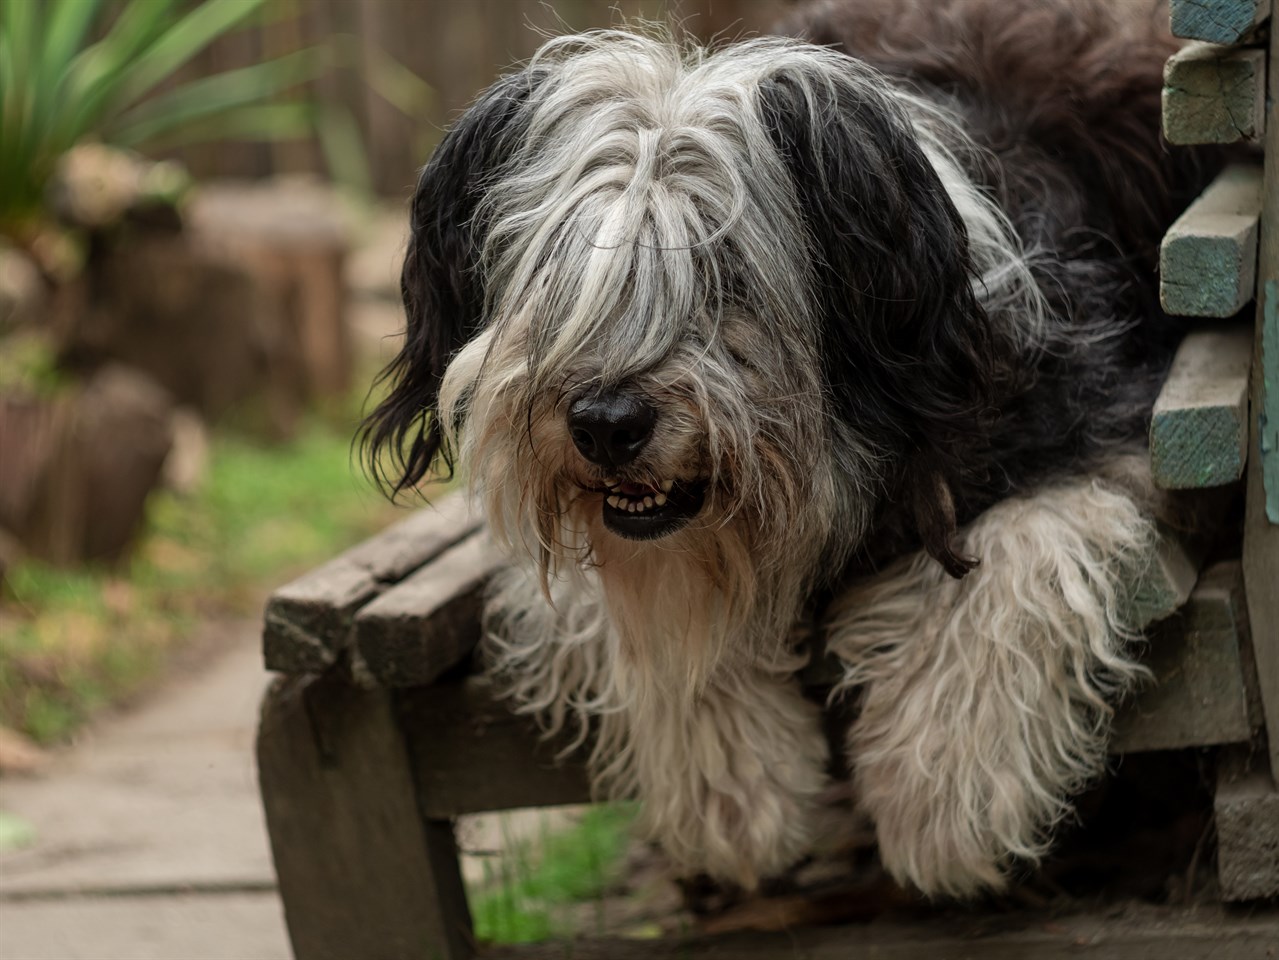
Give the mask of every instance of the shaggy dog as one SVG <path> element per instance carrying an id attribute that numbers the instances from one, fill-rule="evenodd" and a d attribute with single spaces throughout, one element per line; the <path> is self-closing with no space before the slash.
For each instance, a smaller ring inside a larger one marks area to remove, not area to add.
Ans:
<path id="1" fill-rule="evenodd" d="M 1161 499 L 1151 486 L 1142 447 L 1150 409 L 1180 331 L 1158 310 L 1153 269 L 1161 229 L 1202 184 L 1201 172 L 1163 150 L 1157 130 L 1161 65 L 1171 50 L 1156 13 L 1084 0 L 866 0 L 809 6 L 786 27 L 793 34 L 706 50 L 613 30 L 549 40 L 525 68 L 496 82 L 451 129 L 419 177 L 403 276 L 408 336 L 386 374 L 392 389 L 364 427 L 372 461 L 395 491 L 418 483 L 438 459 L 465 464 L 495 540 L 512 560 L 486 602 L 486 641 L 493 668 L 517 706 L 586 745 L 599 791 L 641 800 L 641 823 L 680 868 L 750 887 L 791 867 L 825 835 L 831 759 L 820 712 L 796 679 L 817 621 L 859 707 L 844 740 L 855 800 L 874 823 L 885 867 L 929 895 L 970 895 L 1005 882 L 1011 867 L 1040 858 L 1071 797 L 1103 769 L 1112 706 L 1141 670 L 1127 652 L 1129 593 L 1150 562 Z"/>

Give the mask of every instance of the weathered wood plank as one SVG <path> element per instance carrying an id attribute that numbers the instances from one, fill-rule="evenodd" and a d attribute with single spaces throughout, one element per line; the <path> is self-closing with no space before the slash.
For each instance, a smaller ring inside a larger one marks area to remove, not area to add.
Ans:
<path id="1" fill-rule="evenodd" d="M 1172 34 L 1177 37 L 1226 45 L 1235 44 L 1246 38 L 1268 16 L 1270 5 L 1269 0 L 1170 0 L 1170 21 Z"/>
<path id="2" fill-rule="evenodd" d="M 397 710 L 419 782 L 425 816 L 437 819 L 516 806 L 543 806 L 589 801 L 589 783 L 583 764 L 586 747 L 559 758 L 569 741 L 564 735 L 545 743 L 532 719 L 514 714 L 485 677 L 474 675 L 448 679 L 430 686 L 395 690 Z M 1183 611 L 1154 630 L 1146 659 L 1157 679 L 1120 710 L 1112 752 L 1121 753 L 1237 742 L 1248 739 L 1260 722 L 1246 696 L 1242 658 L 1243 641 L 1236 624 L 1241 605 L 1238 565 L 1223 564 L 1205 574 Z"/>
<path id="3" fill-rule="evenodd" d="M 1247 478 L 1243 544 L 1243 561 L 1254 650 L 1267 726 L 1271 771 L 1279 771 L 1279 565 L 1279 112 L 1279 68 L 1270 77 L 1270 109 L 1272 122 L 1266 134 L 1265 155 L 1264 211 L 1260 238 L 1258 315 L 1253 350 L 1255 374 L 1251 382 L 1250 461 Z M 1271 21 L 1270 52 L 1272 64 L 1279 64 L 1279 32 Z"/>
<path id="4" fill-rule="evenodd" d="M 359 668 L 383 686 L 411 686 L 428 684 L 469 655 L 479 641 L 483 587 L 502 562 L 485 536 L 478 532 L 450 548 L 359 611 L 352 624 Z"/>
<path id="5" fill-rule="evenodd" d="M 1250 740 L 1261 719 L 1248 697 L 1245 657 L 1246 643 L 1239 626 L 1243 618 L 1242 572 L 1238 563 L 1221 563 L 1204 572 L 1186 604 L 1175 616 L 1152 629 L 1141 661 L 1152 671 L 1153 679 L 1117 717 L 1111 751 L 1117 754 L 1241 742 Z"/>
<path id="6" fill-rule="evenodd" d="M 351 620 L 359 608 L 422 565 L 478 528 L 479 520 L 471 514 L 469 504 L 461 494 L 451 494 L 432 507 L 419 510 L 405 520 L 277 590 L 268 601 L 264 617 L 263 650 L 267 669 L 291 673 L 319 673 L 331 666 L 347 643 Z"/>
<path id="7" fill-rule="evenodd" d="M 1161 530 L 1154 561 L 1132 595 L 1131 604 L 1132 612 L 1128 621 L 1134 630 L 1141 630 L 1176 613 L 1188 600 L 1197 582 L 1202 558 L 1200 551 L 1191 547 L 1188 540 L 1169 530 Z"/>
<path id="8" fill-rule="evenodd" d="M 1222 329 L 1202 330 L 1188 334 L 1180 347 L 1153 410 L 1150 437 L 1152 471 L 1156 483 L 1169 490 L 1219 486 L 1239 479 L 1247 458 L 1247 397 L 1252 335 L 1246 327 L 1234 326 Z"/>
<path id="9" fill-rule="evenodd" d="M 415 786 L 408 759 L 385 692 L 361 690 L 339 679 L 303 676 L 279 679 L 264 701 L 257 746 L 260 785 L 282 902 L 295 960 L 460 960 L 471 955 L 470 918 L 458 866 L 451 824 L 423 820 L 415 800 Z"/>
<path id="10" fill-rule="evenodd" d="M 1184 911 L 1134 908 L 1072 916 L 1037 914 L 1019 918 L 1007 916 L 993 922 L 989 914 L 959 918 L 914 918 L 857 925 L 800 928 L 776 933 L 746 932 L 716 937 L 689 937 L 654 940 L 588 939 L 516 946 L 489 946 L 480 952 L 482 960 L 779 960 L 854 960 L 1066 960 L 1070 958 L 1112 960 L 1261 960 L 1270 954 L 1279 936 L 1279 914 L 1262 908 L 1246 916 L 1217 912 L 1203 906 Z"/>
<path id="11" fill-rule="evenodd" d="M 495 697 L 490 681 L 480 675 L 447 680 L 431 686 L 394 691 L 399 719 L 418 780 L 424 816 L 441 820 L 465 813 L 588 802 L 591 798 L 581 750 L 561 760 L 557 755 L 570 744 L 566 737 L 543 740 L 532 718 L 515 714 L 507 703 Z"/>
<path id="12" fill-rule="evenodd" d="M 1250 745 L 1242 744 L 1221 752 L 1218 758 L 1218 775 L 1214 804 L 1218 845 L 1218 872 L 1223 898 L 1230 901 L 1248 900 L 1279 896 L 1279 793 L 1271 776 L 1264 753 L 1259 750 L 1252 752 Z"/>
<path id="13" fill-rule="evenodd" d="M 1163 131 L 1169 142 L 1175 144 L 1231 143 L 1260 140 L 1264 129 L 1265 77 L 1266 64 L 1264 51 L 1256 49 L 1239 49 L 1194 42 L 1171 56 L 1165 65 L 1162 98 Z"/>
<path id="14" fill-rule="evenodd" d="M 1262 172 L 1259 166 L 1238 163 L 1223 171 L 1196 201 L 1181 215 L 1164 236 L 1160 253 L 1160 297 L 1164 309 L 1172 315 L 1222 318 L 1234 316 L 1253 296 L 1256 277 L 1258 227 L 1261 206 Z"/>

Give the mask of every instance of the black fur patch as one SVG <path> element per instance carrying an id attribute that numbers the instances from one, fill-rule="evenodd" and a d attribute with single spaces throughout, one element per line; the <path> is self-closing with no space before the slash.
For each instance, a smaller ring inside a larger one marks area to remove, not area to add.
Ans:
<path id="1" fill-rule="evenodd" d="M 361 426 L 360 437 L 369 471 L 382 487 L 394 495 L 424 479 L 438 453 L 452 473 L 452 453 L 443 447 L 443 433 L 435 413 L 441 379 L 453 354 L 480 330 L 485 289 L 476 269 L 484 225 L 475 221 L 475 213 L 487 185 L 495 177 L 526 128 L 528 101 L 545 76 L 527 71 L 505 77 L 489 88 L 449 131 L 421 172 L 411 206 L 409 242 L 401 277 L 401 290 L 406 311 L 406 339 L 399 353 L 379 376 L 378 383 L 389 382 L 392 390 Z"/>
<path id="2" fill-rule="evenodd" d="M 858 100 L 830 102 L 847 96 L 843 88 L 807 90 L 783 75 L 760 88 L 761 113 L 788 165 L 799 204 L 811 236 L 815 299 L 821 312 L 822 362 L 834 412 L 890 455 L 900 471 L 891 479 L 893 499 L 915 511 L 915 530 L 926 549 L 954 576 L 962 576 L 974 563 L 951 550 L 956 518 L 950 488 L 959 486 L 973 460 L 973 442 L 987 433 L 981 422 L 990 408 L 998 366 L 1004 359 L 992 324 L 971 290 L 972 270 L 964 224 L 906 120 L 895 106 L 860 84 Z"/>

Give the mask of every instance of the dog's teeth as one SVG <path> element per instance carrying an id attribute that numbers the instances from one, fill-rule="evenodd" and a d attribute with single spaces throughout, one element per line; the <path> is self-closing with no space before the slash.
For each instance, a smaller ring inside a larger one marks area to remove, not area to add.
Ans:
<path id="1" fill-rule="evenodd" d="M 611 507 L 615 508 L 619 508 L 621 502 L 620 497 L 616 496 L 610 496 L 605 500 Z"/>
<path id="2" fill-rule="evenodd" d="M 643 501 L 643 508 L 652 508 L 654 505 L 654 497 L 646 496 Z"/>
<path id="3" fill-rule="evenodd" d="M 627 502 L 627 510 L 632 513 L 637 511 L 638 505 L 633 502 Z"/>
<path id="4" fill-rule="evenodd" d="M 652 499 L 657 506 L 664 506 L 667 502 L 667 496 L 663 493 L 659 493 Z"/>
<path id="5" fill-rule="evenodd" d="M 674 485 L 674 481 L 670 479 L 661 481 L 661 488 L 663 492 L 669 494 Z"/>

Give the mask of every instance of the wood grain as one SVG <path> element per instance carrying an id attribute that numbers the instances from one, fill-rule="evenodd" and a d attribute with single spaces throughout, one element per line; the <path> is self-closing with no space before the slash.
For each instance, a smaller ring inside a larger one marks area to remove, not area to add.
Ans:
<path id="1" fill-rule="evenodd" d="M 279 679 L 264 701 L 257 745 L 260 786 L 285 916 L 295 960 L 462 960 L 471 954 L 470 918 L 459 871 L 451 823 L 421 819 L 412 772 L 385 692 L 360 690 L 337 678 L 291 677 Z"/>
<path id="2" fill-rule="evenodd" d="M 1246 38 L 1269 13 L 1269 0 L 1170 0 L 1170 26 L 1174 36 L 1187 39 L 1206 41 L 1216 44 L 1235 44 Z"/>
<path id="3" fill-rule="evenodd" d="M 1219 143 L 1223 144 L 1260 140 L 1264 130 L 1265 88 L 1265 53 L 1257 49 L 1237 49 L 1194 41 L 1170 57 L 1165 66 L 1162 99 L 1162 118 L 1165 137 L 1172 144 L 1185 145 Z"/>
<path id="4" fill-rule="evenodd" d="M 574 940 L 523 946 L 488 947 L 479 954 L 485 960 L 793 960 L 1078 960 L 1263 960 L 1279 940 L 1279 916 L 1264 908 L 1251 915 L 1234 915 L 1202 907 L 1189 911 L 1131 908 L 1074 916 L 1050 915 L 992 918 L 987 914 L 959 917 L 889 921 L 833 927 L 807 927 L 776 933 L 744 933 L 715 937 L 670 938 L 663 940 Z"/>
<path id="5" fill-rule="evenodd" d="M 1163 308 L 1172 315 L 1223 318 L 1232 317 L 1253 298 L 1256 275 L 1258 224 L 1261 207 L 1262 175 L 1260 166 L 1238 163 L 1226 169 L 1178 219 L 1166 233 L 1160 249 L 1160 297 Z"/>
<path id="6" fill-rule="evenodd" d="M 354 620 L 355 649 L 359 659 L 357 668 L 383 686 L 411 686 L 428 684 L 469 655 L 479 641 L 483 587 L 501 562 L 486 536 L 476 533 L 451 547 L 359 611 Z"/>
<path id="7" fill-rule="evenodd" d="M 459 494 L 452 494 L 435 505 L 415 512 L 407 519 L 277 590 L 268 601 L 264 617 L 263 650 L 267 669 L 291 673 L 320 673 L 332 665 L 349 641 L 349 628 L 356 611 L 413 571 L 477 529 L 480 521 L 472 515 L 467 500 Z"/>
<path id="8" fill-rule="evenodd" d="M 1224 899 L 1232 901 L 1249 900 L 1279 896 L 1279 793 L 1270 774 L 1265 753 L 1251 750 L 1250 745 L 1240 745 L 1220 753 L 1214 805 L 1218 843 L 1218 873 Z"/>
<path id="9" fill-rule="evenodd" d="M 1251 359 L 1252 332 L 1245 326 L 1235 325 L 1220 329 L 1200 330 L 1187 335 L 1177 353 L 1165 383 L 1154 406 L 1150 434 L 1151 469 L 1156 483 L 1167 489 L 1205 488 L 1231 483 L 1242 475 L 1248 452 L 1248 376 Z"/>
<path id="10" fill-rule="evenodd" d="M 1247 665 L 1243 659 L 1248 645 L 1239 625 L 1243 620 L 1242 572 L 1238 563 L 1223 563 L 1205 571 L 1186 604 L 1174 617 L 1151 629 L 1141 661 L 1154 675 L 1131 704 L 1124 708 L 1117 719 L 1111 751 L 1117 754 L 1249 741 L 1260 722 L 1260 713 L 1248 695 Z"/>
<path id="11" fill-rule="evenodd" d="M 1250 457 L 1247 480 L 1243 544 L 1243 562 L 1254 649 L 1267 725 L 1271 771 L 1279 771 L 1279 315 L 1279 113 L 1279 70 L 1271 71 L 1271 122 L 1265 141 L 1264 213 L 1261 228 L 1259 264 L 1259 310 L 1253 347 L 1255 374 L 1251 382 Z M 1271 64 L 1279 64 L 1279 30 L 1271 30 L 1270 44 Z"/>

